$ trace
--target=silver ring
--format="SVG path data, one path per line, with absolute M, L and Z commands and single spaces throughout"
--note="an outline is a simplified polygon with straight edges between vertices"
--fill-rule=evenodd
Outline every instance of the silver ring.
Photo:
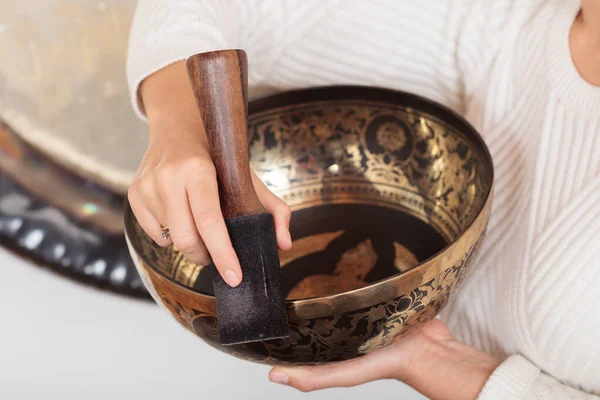
M 170 236 L 170 232 L 168 226 L 162 226 L 161 224 L 161 236 L 164 240 L 168 240 Z

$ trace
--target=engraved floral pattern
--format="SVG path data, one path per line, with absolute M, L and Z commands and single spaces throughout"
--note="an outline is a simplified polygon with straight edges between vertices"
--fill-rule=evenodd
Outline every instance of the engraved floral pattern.
M 435 316 L 459 286 L 472 265 L 483 236 L 490 203 L 487 196 L 492 183 L 484 172 L 489 166 L 468 138 L 432 116 L 399 106 L 355 101 L 336 101 L 273 109 L 250 116 L 249 140 L 252 167 L 265 183 L 294 209 L 342 202 L 365 203 L 401 210 L 425 221 L 449 241 L 458 241 L 445 255 L 443 268 L 419 282 L 404 285 L 395 297 L 373 304 L 364 304 L 349 312 L 332 312 L 318 318 L 296 318 L 290 313 L 290 338 L 226 347 L 219 346 L 217 321 L 214 311 L 214 300 L 187 289 L 178 288 L 141 262 L 138 268 L 147 272 L 144 280 L 159 300 L 180 323 L 213 346 L 241 358 L 268 363 L 303 363 L 310 364 L 349 359 L 375 351 L 408 334 L 415 327 Z M 188 261 L 174 248 L 164 249 L 158 247 L 133 222 L 135 234 L 131 240 L 141 257 L 154 266 L 162 266 L 161 274 L 191 288 L 199 269 Z M 459 238 L 482 209 L 483 215 L 478 226 Z
M 390 122 L 385 122 L 378 127 L 377 132 L 377 141 L 381 146 L 381 147 L 389 150 L 392 152 L 397 152 L 405 147 L 407 141 L 406 139 L 406 135 L 403 131 L 399 131 L 394 123 Z
M 473 219 L 485 199 L 481 194 L 487 191 L 482 172 L 485 164 L 480 158 L 480 154 L 471 150 L 472 144 L 458 132 L 432 117 L 398 106 L 336 102 L 330 105 L 306 106 L 292 111 L 282 108 L 250 116 L 250 151 L 252 168 L 270 188 L 284 199 L 292 208 L 330 201 L 332 197 L 342 197 L 346 191 L 353 196 L 362 193 L 368 202 L 378 197 L 389 206 L 407 209 L 432 225 L 449 239 L 455 237 L 464 225 Z M 329 171 L 332 165 L 336 165 L 334 174 Z

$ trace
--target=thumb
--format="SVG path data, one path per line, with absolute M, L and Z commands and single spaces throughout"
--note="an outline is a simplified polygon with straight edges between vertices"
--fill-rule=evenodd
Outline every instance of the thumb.
M 277 241 L 278 245 L 281 250 L 286 250 L 290 249 L 292 245 L 292 241 L 289 230 L 291 214 L 290 207 L 278 197 L 268 189 L 268 187 L 252 172 L 252 178 L 255 190 L 261 202 L 267 211 L 273 215 L 276 231 Z
M 386 349 L 355 359 L 343 362 L 318 366 L 285 368 L 281 367 L 274 367 L 269 374 L 269 379 L 273 382 L 288 385 L 305 392 L 334 387 L 349 387 L 380 379 L 386 379 L 395 377 L 394 372 L 398 366 L 398 355 Z

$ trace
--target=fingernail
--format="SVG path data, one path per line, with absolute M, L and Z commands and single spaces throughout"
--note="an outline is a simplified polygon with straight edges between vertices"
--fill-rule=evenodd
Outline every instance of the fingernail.
M 275 383 L 286 385 L 288 384 L 289 378 L 285 373 L 281 372 L 274 372 L 270 374 L 270 380 Z
M 240 281 L 238 276 L 233 270 L 229 269 L 224 272 L 223 277 L 225 281 L 228 285 L 232 287 L 236 287 L 240 282 L 238 281 Z
M 291 235 L 288 229 L 287 234 L 287 238 L 288 242 L 291 246 L 292 243 L 292 240 Z

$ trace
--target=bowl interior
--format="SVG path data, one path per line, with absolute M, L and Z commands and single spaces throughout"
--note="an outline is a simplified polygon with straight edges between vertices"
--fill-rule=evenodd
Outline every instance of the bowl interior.
M 249 143 L 252 168 L 271 190 L 283 199 L 293 210 L 291 228 L 294 248 L 280 254 L 284 289 L 289 299 L 304 299 L 335 294 L 358 288 L 407 271 L 443 249 L 465 231 L 481 210 L 489 194 L 493 179 L 491 159 L 479 135 L 465 122 L 449 110 L 413 95 L 380 89 L 353 87 L 335 87 L 288 92 L 251 102 L 249 119 Z M 211 269 L 191 263 L 174 247 L 160 248 L 141 229 L 131 212 L 127 210 L 126 225 L 132 245 L 151 267 L 175 282 L 200 293 L 212 295 Z

